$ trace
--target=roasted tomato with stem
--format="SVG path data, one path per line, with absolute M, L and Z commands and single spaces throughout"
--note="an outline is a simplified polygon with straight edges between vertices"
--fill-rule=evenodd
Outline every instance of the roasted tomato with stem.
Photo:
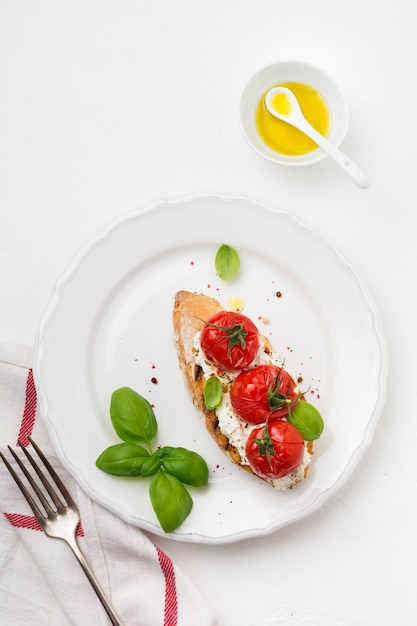
M 260 344 L 259 331 L 253 322 L 246 316 L 240 313 L 231 311 L 220 311 L 205 322 L 200 335 L 200 345 L 207 359 L 219 369 L 228 371 L 242 369 L 250 365 L 256 357 Z
M 305 449 L 305 444 L 303 438 L 297 429 L 285 420 L 276 419 L 269 420 L 261 427 L 254 429 L 249 436 L 246 445 L 246 456 L 253 471 L 258 475 L 264 478 L 278 479 L 287 475 L 293 471 L 302 463 Z
M 237 415 L 251 424 L 259 424 L 265 422 L 269 418 L 281 418 L 286 416 L 289 410 L 295 406 L 302 395 L 299 391 L 296 383 L 287 371 L 281 367 L 265 364 L 241 372 L 232 383 L 230 390 L 230 397 L 232 406 Z

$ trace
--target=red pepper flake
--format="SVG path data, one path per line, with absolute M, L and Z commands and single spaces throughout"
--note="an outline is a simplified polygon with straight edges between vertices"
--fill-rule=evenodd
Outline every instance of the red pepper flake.
M 190 261 L 190 265 L 193 266 L 195 265 L 195 262 L 194 261 Z
M 279 291 L 277 291 L 276 294 L 275 294 L 277 298 L 281 298 L 282 297 L 282 293 Z
M 210 289 L 211 287 L 211 285 L 209 284 L 207 284 L 207 288 Z
M 300 383 L 303 381 L 303 378 L 300 374 L 297 379 L 297 382 Z
M 158 384 L 158 381 L 156 377 L 152 377 L 151 380 L 152 383 L 154 384 Z
M 152 369 L 156 369 L 156 367 L 152 362 L 151 367 Z

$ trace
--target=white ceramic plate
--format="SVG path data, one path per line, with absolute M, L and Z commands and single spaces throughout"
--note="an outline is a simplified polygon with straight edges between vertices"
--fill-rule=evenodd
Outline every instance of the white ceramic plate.
M 213 196 L 162 202 L 125 217 L 109 226 L 73 261 L 59 281 L 39 327 L 34 370 L 42 414 L 61 461 L 91 497 L 131 523 L 163 537 L 148 497 L 149 480 L 113 477 L 96 468 L 95 459 L 108 446 L 119 441 L 109 421 L 110 394 L 119 386 L 130 386 L 153 402 L 159 426 L 157 445 L 181 445 L 201 453 L 209 465 L 210 479 L 206 489 L 192 489 L 194 508 L 182 526 L 170 535 L 173 539 L 197 542 L 231 542 L 273 531 L 314 511 L 345 482 L 371 441 L 385 394 L 385 346 L 377 312 L 356 271 L 322 236 L 287 213 L 244 199 Z M 317 443 L 308 479 L 289 492 L 279 492 L 230 463 L 209 436 L 186 391 L 174 347 L 171 317 L 175 291 L 180 289 L 195 290 L 218 298 L 226 308 L 232 296 L 239 296 L 246 304 L 245 313 L 258 323 L 296 375 L 303 374 L 303 388 L 310 387 L 309 398 L 320 410 L 326 423 L 324 434 Z M 214 268 L 215 252 L 223 242 L 234 246 L 241 255 L 241 273 L 230 284 L 217 278 Z M 352 411 L 352 381 L 363 383 L 355 385 L 355 403 Z

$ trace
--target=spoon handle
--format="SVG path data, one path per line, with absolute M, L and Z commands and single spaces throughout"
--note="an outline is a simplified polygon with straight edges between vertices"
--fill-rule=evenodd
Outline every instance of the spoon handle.
M 355 163 L 346 155 L 332 144 L 307 122 L 305 123 L 305 132 L 323 149 L 360 188 L 365 189 L 369 187 L 369 182 L 366 176 L 360 167 Z M 299 129 L 304 130 L 300 124 Z

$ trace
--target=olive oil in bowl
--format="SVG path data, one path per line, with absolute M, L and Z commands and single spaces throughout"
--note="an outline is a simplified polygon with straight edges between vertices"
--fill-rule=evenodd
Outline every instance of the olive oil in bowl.
M 273 85 L 261 96 L 256 109 L 255 118 L 257 130 L 263 142 L 270 148 L 279 153 L 291 156 L 297 156 L 309 153 L 317 148 L 317 144 L 301 131 L 287 123 L 274 117 L 268 110 L 265 103 L 265 95 Z M 279 84 L 290 89 L 294 93 L 298 100 L 304 116 L 317 131 L 325 137 L 329 132 L 331 123 L 330 112 L 322 95 L 316 90 L 308 85 L 297 82 L 287 82 Z M 285 108 L 285 100 L 278 105 Z

